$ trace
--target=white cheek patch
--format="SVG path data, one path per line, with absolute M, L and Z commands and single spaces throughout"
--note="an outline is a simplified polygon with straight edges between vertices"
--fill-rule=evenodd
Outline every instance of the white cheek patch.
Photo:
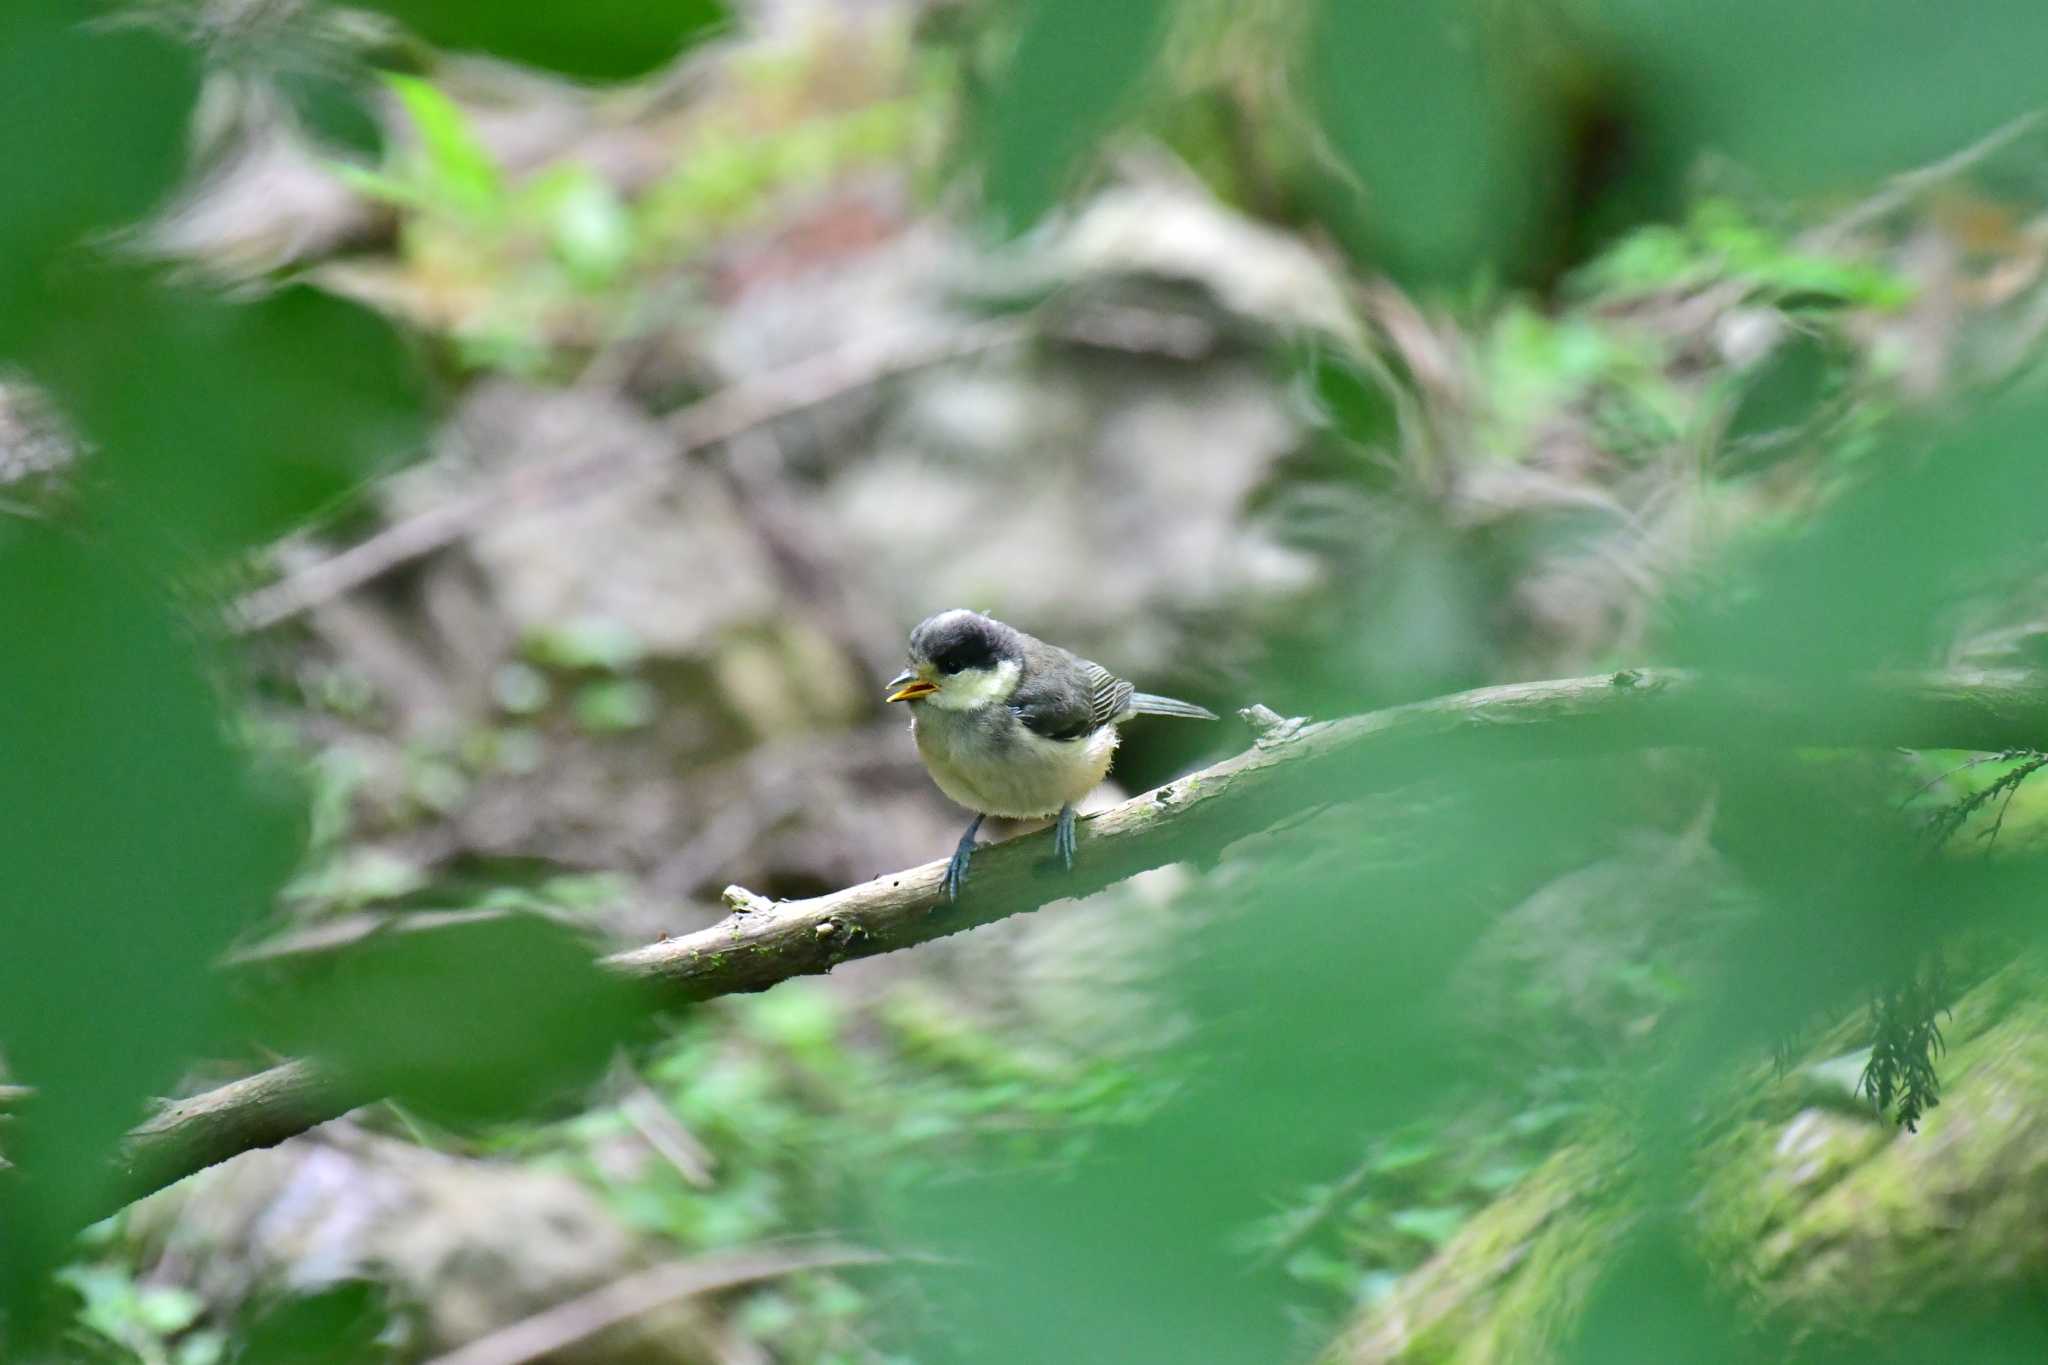
M 968 669 L 944 678 L 937 691 L 924 699 L 925 703 L 945 710 L 966 711 L 1006 702 L 1016 689 L 1021 667 L 1016 661 L 1005 661 L 992 668 Z

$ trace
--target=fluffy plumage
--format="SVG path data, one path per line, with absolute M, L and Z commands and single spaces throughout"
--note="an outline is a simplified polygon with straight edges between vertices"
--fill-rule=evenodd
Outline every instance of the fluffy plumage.
M 1079 801 L 1106 777 L 1118 740 L 1117 726 L 1142 713 L 1213 719 L 1213 713 L 1192 704 L 1142 693 L 1103 667 L 979 613 L 957 608 L 928 618 L 910 633 L 910 670 L 900 682 L 916 680 L 932 686 L 921 695 L 909 698 L 915 743 L 928 770 L 947 797 L 978 813 L 1013 818 L 1052 816 Z

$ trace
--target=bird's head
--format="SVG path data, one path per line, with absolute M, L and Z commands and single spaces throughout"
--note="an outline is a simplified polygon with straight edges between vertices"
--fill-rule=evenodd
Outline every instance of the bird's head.
M 910 634 L 907 669 L 890 681 L 886 702 L 927 702 L 945 709 L 969 710 L 1006 701 L 1017 685 L 1024 661 L 1023 638 L 1012 628 L 989 617 L 963 608 L 935 614 L 918 625 Z

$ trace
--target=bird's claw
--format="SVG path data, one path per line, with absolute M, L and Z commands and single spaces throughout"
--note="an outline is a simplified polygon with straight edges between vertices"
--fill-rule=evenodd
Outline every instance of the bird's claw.
M 1054 838 L 1055 853 L 1062 863 L 1065 870 L 1070 872 L 1073 868 L 1076 850 L 1076 815 L 1073 807 L 1069 805 L 1062 808 L 1055 825 Z
M 942 885 L 946 901 L 951 904 L 957 901 L 965 880 L 975 846 L 975 839 L 984 817 L 977 815 L 963 835 L 949 861 Z

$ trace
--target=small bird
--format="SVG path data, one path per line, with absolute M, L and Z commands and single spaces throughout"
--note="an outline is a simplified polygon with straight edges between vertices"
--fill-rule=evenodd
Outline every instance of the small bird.
M 944 884 L 949 902 L 958 898 L 984 817 L 1037 818 L 1056 814 L 1055 851 L 1069 870 L 1075 855 L 1075 804 L 1106 776 L 1119 738 L 1118 726 L 1140 714 L 1216 720 L 1215 714 L 1198 705 L 1141 692 L 1103 667 L 972 610 L 953 609 L 925 619 L 909 635 L 908 669 L 891 681 L 885 701 L 909 703 L 914 741 L 927 769 L 946 796 L 976 813 L 950 860 Z

